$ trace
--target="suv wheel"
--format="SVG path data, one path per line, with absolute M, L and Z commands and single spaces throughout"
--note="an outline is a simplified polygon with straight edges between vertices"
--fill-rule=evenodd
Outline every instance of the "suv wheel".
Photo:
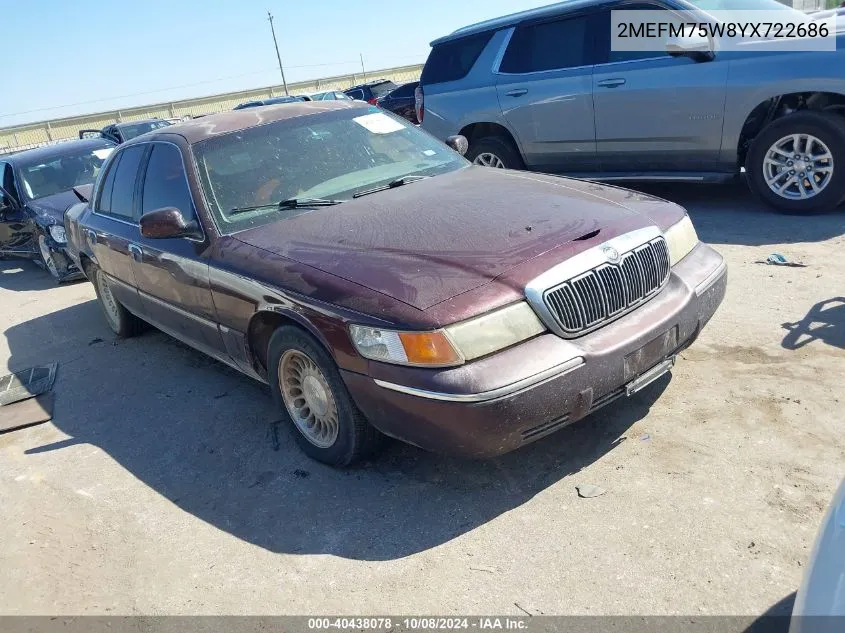
M 510 140 L 499 136 L 491 136 L 472 142 L 466 154 L 466 158 L 476 165 L 507 169 L 523 169 L 524 165 L 518 151 Z
M 845 119 L 840 115 L 828 112 L 805 111 L 790 115 L 769 124 L 754 140 L 749 151 L 746 169 L 748 180 L 755 193 L 766 202 L 784 213 L 799 213 L 833 210 L 845 197 Z
M 368 457 L 378 446 L 382 437 L 377 430 L 368 423 L 351 398 L 333 360 L 317 341 L 297 327 L 283 326 L 276 331 L 270 340 L 268 352 L 268 377 L 274 399 L 290 423 L 298 446 L 311 458 L 333 466 L 347 466 Z

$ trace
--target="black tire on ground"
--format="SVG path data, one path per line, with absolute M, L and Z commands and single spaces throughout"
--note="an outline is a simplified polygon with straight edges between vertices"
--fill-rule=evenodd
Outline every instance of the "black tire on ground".
M 296 326 L 282 326 L 272 335 L 268 348 L 268 378 L 273 398 L 283 418 L 289 425 L 296 442 L 303 452 L 313 459 L 333 466 L 342 467 L 361 461 L 375 453 L 382 443 L 384 436 L 371 426 L 352 400 L 333 360 L 320 343 L 309 334 Z M 336 407 L 337 416 L 337 437 L 330 446 L 321 447 L 310 441 L 293 420 L 281 392 L 279 370 L 284 354 L 290 351 L 303 354 L 315 364 L 325 379 Z
M 746 176 L 752 190 L 759 198 L 779 211 L 786 213 L 808 213 L 832 211 L 845 199 L 845 116 L 831 112 L 811 111 L 801 111 L 776 120 L 765 127 L 752 142 L 746 161 Z M 791 134 L 809 134 L 821 140 L 829 149 L 833 157 L 834 168 L 831 180 L 821 192 L 807 199 L 786 199 L 771 190 L 766 183 L 763 171 L 765 157 L 770 147 L 780 139 Z
M 519 152 L 511 140 L 503 136 L 489 136 L 471 142 L 465 157 L 473 163 L 480 154 L 491 154 L 497 157 L 503 164 L 504 168 L 511 169 L 524 169 L 524 164 Z
M 145 323 L 129 311 L 112 295 L 108 279 L 100 269 L 91 264 L 89 268 L 98 301 L 110 328 L 119 338 L 128 338 L 141 333 L 145 327 Z

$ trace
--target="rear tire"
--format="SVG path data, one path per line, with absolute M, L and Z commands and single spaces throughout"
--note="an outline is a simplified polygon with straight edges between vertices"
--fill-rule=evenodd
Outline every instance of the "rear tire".
M 107 276 L 98 268 L 91 266 L 93 282 L 98 300 L 103 311 L 107 323 L 114 334 L 121 338 L 126 338 L 134 336 L 142 332 L 145 325 L 143 321 L 130 312 L 113 296 Z
M 752 142 L 746 162 L 746 176 L 752 191 L 762 200 L 780 212 L 797 214 L 822 212 L 834 210 L 845 198 L 845 118 L 831 112 L 803 111 L 775 120 L 764 128 Z M 825 154 L 831 155 L 829 160 L 812 159 Z M 791 141 L 789 137 L 798 139 L 798 147 Z M 785 165 L 775 165 L 774 161 L 786 161 Z M 782 194 L 774 190 L 785 186 Z M 766 181 L 776 178 L 771 186 Z M 813 191 L 813 183 L 818 188 L 818 192 Z M 802 192 L 808 196 L 801 199 Z M 829 180 L 824 179 L 829 173 Z
M 368 422 L 352 400 L 332 358 L 316 340 L 298 327 L 282 326 L 273 334 L 268 347 L 268 378 L 274 400 L 289 424 L 295 439 L 301 450 L 313 459 L 337 467 L 347 466 L 360 461 L 374 453 L 381 443 L 383 436 Z
M 476 165 L 508 169 L 524 169 L 524 164 L 518 150 L 510 139 L 503 136 L 490 136 L 471 142 L 465 157 Z

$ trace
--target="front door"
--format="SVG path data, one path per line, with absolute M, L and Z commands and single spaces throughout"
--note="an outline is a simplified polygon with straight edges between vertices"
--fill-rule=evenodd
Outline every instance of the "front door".
M 11 165 L 7 163 L 0 163 L 0 254 L 17 257 L 32 257 L 35 253 L 35 228 L 15 194 L 14 177 Z
M 610 11 L 605 11 L 602 18 L 606 26 L 597 32 L 604 35 L 599 42 L 598 59 L 592 78 L 597 152 L 601 170 L 605 172 L 706 171 L 718 169 L 721 146 L 728 65 L 717 58 L 710 61 L 697 61 L 687 57 L 670 56 L 665 50 L 643 51 L 610 51 Z M 621 7 L 627 9 L 661 9 L 656 5 L 641 4 Z M 672 19 L 683 20 L 669 13 L 663 12 Z M 666 47 L 664 41 L 654 48 Z
M 139 236 L 133 245 L 133 268 L 137 285 L 144 308 L 145 318 L 163 330 L 213 356 L 226 356 L 224 343 L 218 327 L 209 284 L 209 266 L 204 256 L 205 242 L 187 238 L 151 239 Z M 166 207 L 178 208 L 188 220 L 197 219 L 180 151 L 174 144 L 158 142 L 152 145 L 141 189 L 140 214 Z
M 503 115 L 514 132 L 521 147 L 527 168 L 535 170 L 559 172 L 591 171 L 597 167 L 592 95 L 592 55 L 594 50 L 590 33 L 591 15 L 585 14 L 549 21 L 519 25 L 512 32 L 497 72 L 497 96 Z

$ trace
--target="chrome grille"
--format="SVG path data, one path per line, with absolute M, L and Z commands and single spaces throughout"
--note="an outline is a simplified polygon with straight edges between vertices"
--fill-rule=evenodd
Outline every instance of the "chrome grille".
M 544 296 L 546 306 L 566 334 L 572 336 L 594 329 L 603 323 L 626 312 L 658 291 L 668 277 L 670 267 L 668 252 L 665 241 L 661 236 L 623 254 L 618 264 L 606 263 L 591 269 L 547 291 Z

